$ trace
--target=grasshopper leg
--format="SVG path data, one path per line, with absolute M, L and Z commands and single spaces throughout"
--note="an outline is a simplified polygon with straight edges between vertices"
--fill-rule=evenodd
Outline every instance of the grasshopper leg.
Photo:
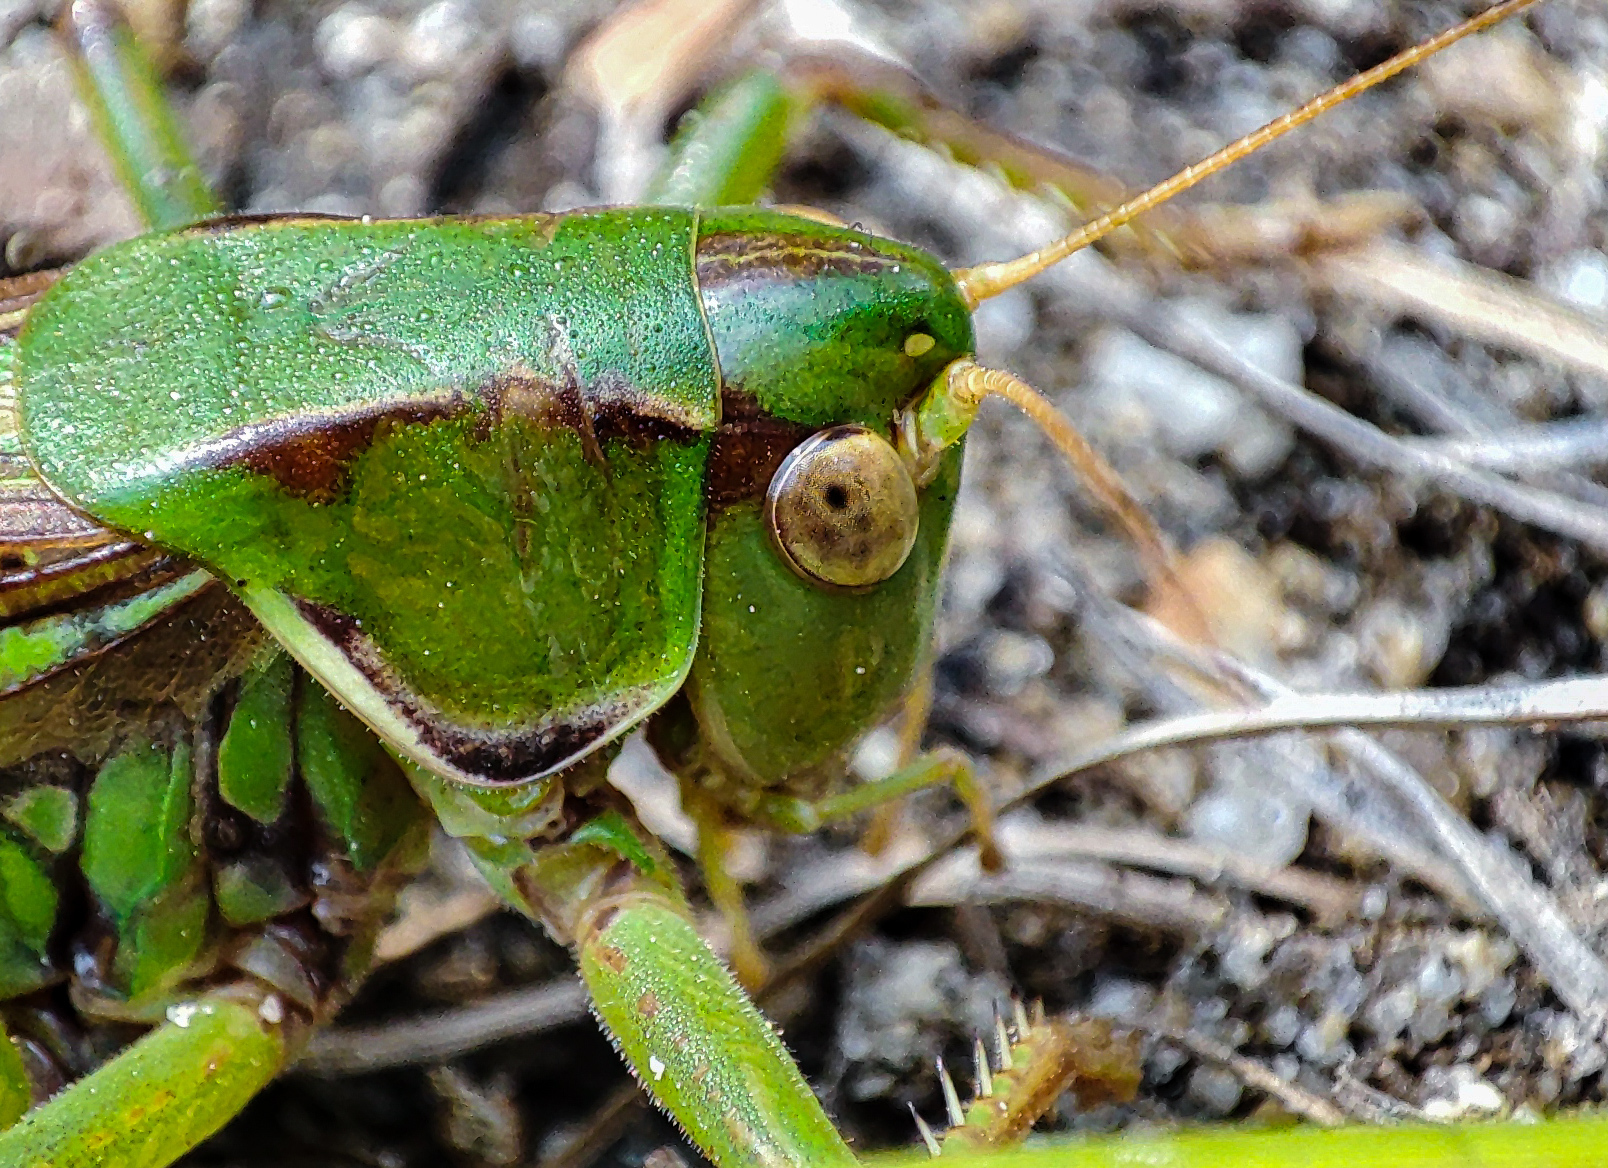
M 740 885 L 727 866 L 726 858 L 730 853 L 734 834 L 723 810 L 705 798 L 686 802 L 686 807 L 698 828 L 698 862 L 710 899 L 727 924 L 731 934 L 730 959 L 740 983 L 751 992 L 763 985 L 769 976 L 770 966 L 755 936 Z
M 805 833 L 862 811 L 886 812 L 907 794 L 936 785 L 951 784 L 971 813 L 984 867 L 995 871 L 1004 863 L 995 837 L 991 802 L 969 759 L 955 750 L 942 749 L 915 758 L 880 780 L 862 784 L 845 793 L 814 801 L 779 795 L 764 796 L 756 810 L 756 819 L 779 829 Z M 711 901 L 731 931 L 731 962 L 743 987 L 752 991 L 766 983 L 771 967 L 756 939 L 740 886 L 725 863 L 733 839 L 726 812 L 689 783 L 683 785 L 683 805 L 698 827 L 698 861 Z
M 774 70 L 749 71 L 709 96 L 679 124 L 667 161 L 648 186 L 644 201 L 669 205 L 717 206 L 753 202 L 767 189 L 795 131 L 817 105 L 833 106 L 969 165 L 987 168 L 1019 191 L 1050 194 L 1080 216 L 1091 216 L 1122 201 L 1128 192 L 1121 183 L 1053 149 L 986 126 L 942 102 L 903 65 L 871 54 L 850 51 L 830 56 L 801 54 Z M 1103 242 L 1111 251 L 1157 262 L 1200 266 L 1284 259 L 1291 250 L 1301 253 L 1353 246 L 1423 214 L 1419 206 L 1396 192 L 1376 191 L 1324 201 L 1308 198 L 1249 212 L 1233 206 L 1213 206 L 1194 211 L 1165 207 Z
M 19 1050 L 6 1033 L 5 1025 L 0 1020 L 0 1132 L 11 1127 L 27 1112 L 32 1103 L 31 1085 Z
M 697 932 L 668 860 L 655 841 L 619 809 L 606 804 L 561 842 L 544 844 L 511 863 L 499 861 L 500 849 L 471 840 L 471 852 L 494 885 L 512 892 L 511 900 L 572 946 L 596 1015 L 643 1087 L 682 1127 L 714 1165 L 726 1168 L 756 1164 L 824 1168 L 856 1163 L 775 1032 Z
M 787 61 L 780 70 L 781 83 L 800 107 L 817 103 L 835 106 L 907 140 L 934 149 L 966 165 L 986 169 L 1017 190 L 1052 197 L 1079 217 L 1090 218 L 1123 201 L 1129 192 L 1122 183 L 1053 148 L 987 126 L 943 102 L 904 65 L 867 53 L 848 50 L 830 55 L 804 54 Z M 1363 243 L 1396 226 L 1422 218 L 1422 208 L 1398 192 L 1372 191 L 1320 200 L 1312 196 L 1254 208 L 1220 204 L 1190 210 L 1174 205 L 1163 207 L 1102 242 L 1103 249 L 1124 257 L 1196 267 L 1286 259 L 1288 255 L 1343 248 Z
M 950 748 L 941 748 L 921 755 L 881 779 L 859 784 L 846 792 L 812 801 L 784 795 L 770 795 L 761 799 L 755 811 L 759 820 L 781 830 L 806 833 L 860 812 L 875 809 L 903 796 L 936 785 L 951 784 L 971 814 L 984 868 L 995 871 L 1004 861 L 994 835 L 992 803 L 969 758 Z
M 178 1006 L 169 1011 L 170 1020 L 92 1074 L 74 1084 L 0 1134 L 0 1163 L 12 1168 L 162 1168 L 220 1128 L 278 1073 L 284 1060 L 285 1042 L 267 1000 L 213 993 L 193 1004 Z
M 81 96 L 124 184 L 146 224 L 153 228 L 178 227 L 219 213 L 222 208 L 191 153 L 153 67 L 126 23 L 106 0 L 73 0 L 64 7 L 59 26 Z
M 799 93 L 788 89 L 774 73 L 758 69 L 735 79 L 682 119 L 665 165 L 649 184 L 645 201 L 664 205 L 721 206 L 754 202 L 768 187 L 785 152 L 790 128 L 802 108 Z
M 908 765 L 919 753 L 933 701 L 933 668 L 930 661 L 922 667 L 914 685 L 903 701 L 898 720 L 898 765 Z M 891 800 L 876 808 L 860 840 L 861 848 L 869 855 L 880 855 L 897 833 L 902 818 L 903 804 L 898 800 Z

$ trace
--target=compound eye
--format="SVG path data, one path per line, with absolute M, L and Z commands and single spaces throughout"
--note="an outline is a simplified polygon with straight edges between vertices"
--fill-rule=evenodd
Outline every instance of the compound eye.
M 918 533 L 919 503 L 912 477 L 893 445 L 876 432 L 857 425 L 842 425 L 819 432 L 794 449 L 774 474 L 766 495 L 765 518 L 772 542 L 794 572 L 815 584 L 842 590 L 864 590 L 892 576 L 908 557 Z

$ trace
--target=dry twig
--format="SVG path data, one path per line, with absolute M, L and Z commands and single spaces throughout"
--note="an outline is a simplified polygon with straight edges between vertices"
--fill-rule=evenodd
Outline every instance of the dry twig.
M 1601 322 L 1536 293 L 1531 286 L 1504 275 L 1445 256 L 1431 260 L 1397 244 L 1378 242 L 1364 249 L 1327 256 L 1312 264 L 1313 280 L 1335 291 L 1364 298 L 1377 305 L 1447 327 L 1463 335 L 1547 360 L 1599 377 L 1608 377 L 1608 337 Z
M 1289 1112 L 1322 1127 L 1337 1127 L 1347 1122 L 1347 1115 L 1331 1102 L 1279 1076 L 1261 1063 L 1236 1053 L 1231 1049 L 1193 1031 L 1169 1027 L 1163 1024 L 1152 1024 L 1145 1027 L 1151 1033 L 1179 1046 L 1198 1058 L 1227 1068 L 1246 1085 L 1275 1099 Z
M 1152 345 L 1220 377 L 1256 399 L 1263 406 L 1364 465 L 1392 472 L 1410 481 L 1423 482 L 1608 553 L 1608 510 L 1558 493 L 1513 482 L 1416 443 L 1394 437 L 1299 386 L 1275 376 L 1258 367 L 1166 305 L 1110 303 L 1109 316 Z
M 1333 741 L 1412 812 L 1417 827 L 1460 872 L 1482 904 L 1523 949 L 1562 1000 L 1595 1029 L 1608 1022 L 1608 967 L 1578 936 L 1552 896 L 1513 860 L 1449 807 L 1418 773 L 1355 726 L 1440 727 L 1488 724 L 1512 725 L 1608 718 L 1608 678 L 1573 679 L 1518 686 L 1348 694 L 1298 694 L 1226 653 L 1188 648 L 1141 615 L 1130 612 L 1130 625 L 1145 628 L 1149 640 L 1222 684 L 1266 699 L 1261 708 L 1209 712 L 1168 718 L 1139 726 L 1087 751 L 1042 768 L 1029 780 L 1023 795 L 1071 774 L 1146 749 L 1275 733 L 1282 730 L 1340 728 Z

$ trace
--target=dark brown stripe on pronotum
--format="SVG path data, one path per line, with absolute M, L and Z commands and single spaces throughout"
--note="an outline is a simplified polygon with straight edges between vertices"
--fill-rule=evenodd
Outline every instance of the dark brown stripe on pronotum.
M 739 389 L 728 387 L 722 391 L 722 418 L 711 449 L 706 494 L 712 512 L 742 501 L 762 499 L 777 469 L 795 447 L 816 432 L 816 427 L 779 419 L 764 413 L 753 396 Z
M 471 730 L 455 726 L 400 681 L 353 618 L 329 606 L 296 599 L 296 608 L 315 630 L 339 650 L 387 702 L 388 706 L 414 729 L 425 748 L 470 780 L 487 785 L 512 785 L 546 774 L 594 745 L 624 721 L 639 717 L 644 712 L 628 701 L 605 702 L 575 710 L 547 724 L 511 730 Z
M 620 439 L 641 447 L 660 440 L 691 443 L 703 435 L 694 411 L 671 398 L 640 392 L 620 376 L 608 372 L 586 386 L 573 376 L 560 383 L 516 365 L 468 392 L 448 388 L 436 394 L 356 407 L 340 413 L 272 419 L 242 427 L 209 444 L 194 461 L 201 466 L 223 468 L 242 467 L 274 479 L 288 493 L 317 502 L 329 502 L 343 494 L 352 464 L 390 428 L 454 420 L 473 413 L 478 420 L 477 437 L 488 441 L 496 429 L 515 418 L 575 430 L 590 461 L 606 466 L 605 444 Z
M 715 232 L 698 238 L 696 250 L 696 269 L 699 288 L 707 291 L 727 285 L 755 282 L 803 281 L 825 274 L 851 276 L 873 274 L 890 269 L 898 261 L 878 254 L 858 240 L 771 233 Z
M 563 380 L 554 379 L 518 365 L 497 375 L 478 391 L 488 408 L 483 425 L 489 430 L 515 418 L 533 421 L 550 428 L 566 427 L 578 433 L 588 460 L 605 466 L 604 443 L 621 440 L 641 448 L 662 440 L 689 444 L 701 438 L 713 425 L 713 413 L 703 414 L 672 397 L 639 389 L 622 374 L 607 369 L 590 383 L 583 383 L 573 366 L 565 367 Z
M 405 403 L 379 403 L 333 415 L 314 414 L 271 419 L 236 429 L 197 453 L 196 464 L 211 468 L 243 468 L 274 479 L 287 493 L 317 502 L 329 502 L 344 492 L 350 467 L 357 457 L 372 446 L 381 431 L 392 426 L 424 424 L 459 417 L 473 408 L 470 397 L 458 391 L 448 391 L 436 397 L 408 399 Z

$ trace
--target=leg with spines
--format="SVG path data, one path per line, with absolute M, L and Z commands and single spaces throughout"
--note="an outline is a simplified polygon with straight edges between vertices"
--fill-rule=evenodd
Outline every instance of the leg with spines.
M 698 833 L 698 864 L 709 899 L 725 921 L 731 933 L 729 959 L 743 987 L 751 993 L 768 979 L 770 966 L 760 947 L 744 902 L 742 889 L 727 863 L 734 835 L 725 813 L 719 806 L 683 788 L 683 805 L 696 825 Z
M 991 1059 L 983 1036 L 973 1038 L 974 1086 L 971 1102 L 963 1106 L 955 1083 L 940 1058 L 936 1069 L 945 1104 L 948 1128 L 937 1134 L 912 1106 L 911 1113 L 924 1146 L 932 1156 L 1003 1148 L 1019 1142 L 1066 1090 L 1073 1090 L 1081 1107 L 1131 1100 L 1140 1082 L 1140 1061 L 1136 1035 L 1114 1033 L 1109 1023 L 1099 1019 L 1047 1019 L 1037 1002 L 1029 1012 L 1019 1000 L 1013 1002 L 1012 1020 L 1008 1023 L 996 1010 L 993 1040 L 997 1054 Z
M 979 780 L 972 762 L 959 752 L 945 747 L 916 757 L 882 778 L 857 784 L 844 793 L 813 799 L 777 794 L 762 795 L 744 804 L 741 814 L 752 824 L 795 834 L 807 834 L 865 812 L 881 812 L 911 794 L 934 787 L 951 786 L 970 812 L 973 830 L 979 842 L 980 862 L 988 871 L 998 871 L 1005 861 L 994 836 L 992 795 Z M 724 862 L 731 831 L 731 812 L 704 789 L 705 772 L 698 764 L 676 766 L 680 760 L 670 759 L 671 768 L 681 770 L 682 803 L 698 829 L 698 861 L 710 899 L 725 919 L 731 934 L 731 959 L 744 986 L 753 991 L 767 980 L 769 965 L 754 936 L 739 885 Z
M 236 981 L 189 999 L 172 996 L 197 954 L 210 904 L 244 934 L 284 909 L 287 889 L 272 880 L 271 866 L 222 865 L 208 883 L 188 852 L 194 769 L 216 761 L 218 795 L 265 822 L 279 816 L 292 763 L 285 751 L 300 750 L 296 766 L 357 870 L 380 872 L 399 843 L 396 825 L 419 820 L 416 801 L 397 780 L 374 782 L 376 760 L 353 736 L 354 723 L 315 687 L 305 689 L 294 716 L 289 705 L 296 683 L 287 660 L 274 654 L 243 680 L 238 705 L 248 716 L 224 732 L 215 758 L 197 759 L 182 726 L 171 744 L 136 740 L 108 758 L 88 795 L 82 861 L 91 892 L 119 924 L 118 960 L 100 1007 L 141 1016 L 166 1009 L 167 1020 L 112 1061 L 38 1107 L 26 1112 L 28 1080 L 12 1042 L 0 1037 L 0 1133 L 0 1163 L 74 1168 L 113 1163 L 141 1168 L 167 1164 L 216 1130 L 278 1073 L 305 1026 L 295 1024 L 307 1004 L 244 971 L 280 962 L 287 955 L 273 939 L 236 948 Z M 149 227 L 172 227 L 204 219 L 220 209 L 183 140 L 150 64 L 115 11 L 93 0 L 76 0 L 63 15 L 62 30 L 84 101 L 134 202 Z M 185 616 L 215 585 L 201 573 L 190 573 L 139 597 L 90 612 L 55 615 L 54 642 L 76 635 L 85 653 Z M 8 282 L 13 301 L 0 306 L 0 334 L 49 283 L 49 273 Z M 52 599 L 41 587 L 7 592 L 12 605 L 46 605 Z M 30 844 L 60 852 L 36 818 Z M 143 853 L 129 847 L 144 834 L 153 842 Z M 157 571 L 139 560 L 121 574 Z M 226 641 L 233 627 L 227 620 L 212 630 Z
M 561 842 L 495 844 L 472 833 L 478 825 L 475 810 L 493 807 L 502 794 L 458 787 L 418 774 L 443 823 L 463 825 L 472 856 L 493 887 L 572 948 L 599 1021 L 646 1092 L 672 1116 L 715 1164 L 848 1165 L 855 1161 L 771 1027 L 695 929 L 673 867 L 657 841 L 637 824 L 629 809 L 600 782 L 587 795 L 566 798 L 577 825 Z M 599 777 L 607 760 L 595 759 L 581 767 Z

